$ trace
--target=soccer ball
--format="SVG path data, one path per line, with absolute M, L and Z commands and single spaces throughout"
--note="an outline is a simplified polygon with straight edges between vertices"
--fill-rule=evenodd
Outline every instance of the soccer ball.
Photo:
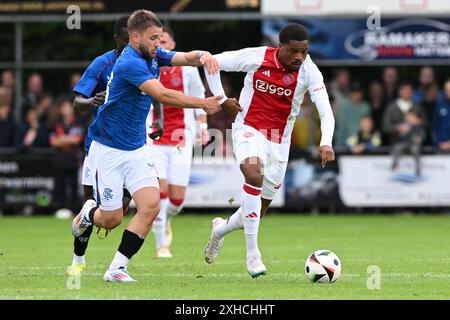
M 59 219 L 68 219 L 72 218 L 73 214 L 71 210 L 64 208 L 60 208 L 62 209 L 58 209 L 55 213 L 55 217 Z
M 329 250 L 316 250 L 308 256 L 305 267 L 305 271 L 307 276 L 310 280 L 314 282 L 329 283 L 335 282 L 339 278 L 341 274 L 341 264 L 340 260 L 337 255 Z

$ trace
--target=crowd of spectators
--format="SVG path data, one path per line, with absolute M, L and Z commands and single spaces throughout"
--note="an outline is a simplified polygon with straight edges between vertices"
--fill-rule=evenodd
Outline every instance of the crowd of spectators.
M 383 69 L 379 79 L 373 79 L 365 88 L 358 82 L 352 80 L 349 69 L 342 68 L 334 70 L 334 74 L 326 83 L 336 121 L 334 140 L 334 145 L 338 150 L 356 153 L 370 152 L 379 147 L 386 147 L 393 150 L 395 157 L 403 151 L 408 151 L 413 154 L 419 153 L 422 146 L 430 146 L 435 148 L 436 152 L 443 153 L 450 153 L 450 78 L 441 83 L 437 80 L 434 68 L 426 65 L 420 69 L 417 79 L 399 79 L 399 73 L 397 68 L 389 66 Z M 294 128 L 292 145 L 299 148 L 306 148 L 317 145 L 320 135 L 320 122 L 316 111 L 310 107 L 311 101 L 306 97 L 302 106 L 302 110 Z M 313 135 L 314 138 L 305 139 L 306 135 Z
M 89 115 L 76 114 L 72 106 L 71 88 L 75 85 L 79 78 L 79 74 L 72 74 L 70 83 L 72 87 L 67 90 L 69 94 L 55 98 L 46 92 L 42 76 L 37 73 L 31 74 L 27 79 L 19 121 L 17 121 L 13 111 L 15 87 L 14 73 L 8 69 L 1 73 L 0 98 L 0 148 L 15 148 L 16 152 L 26 152 L 31 148 L 54 148 L 54 153 L 49 162 L 55 172 L 55 202 L 58 207 L 73 208 L 78 207 L 78 173 L 84 156 L 83 151 L 83 144 L 86 127 L 89 123 Z

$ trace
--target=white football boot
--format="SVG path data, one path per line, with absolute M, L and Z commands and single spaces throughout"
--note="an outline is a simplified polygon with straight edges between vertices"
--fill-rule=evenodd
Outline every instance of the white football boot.
M 138 282 L 130 276 L 126 268 L 127 267 L 121 267 L 121 268 L 113 270 L 107 270 L 104 275 L 103 278 L 105 281 L 110 282 L 121 283 L 125 283 Z
M 172 258 L 172 255 L 170 251 L 168 246 L 165 245 L 161 245 L 157 250 L 157 257 L 160 258 Z
M 224 223 L 226 223 L 225 220 L 219 217 L 217 217 L 212 220 L 211 226 L 212 225 L 210 237 L 205 249 L 205 261 L 209 264 L 213 264 L 219 254 L 225 238 L 216 236 L 214 232 L 214 228 L 219 224 Z
M 265 266 L 262 261 L 261 255 L 257 254 L 256 255 L 250 256 L 247 260 L 247 270 L 249 274 L 252 278 L 256 278 L 258 277 L 266 274 L 267 270 Z
M 97 206 L 97 203 L 92 199 L 88 199 L 85 203 L 79 213 L 74 219 L 72 223 L 72 232 L 73 236 L 78 237 L 80 237 L 92 223 L 88 221 L 88 217 L 89 211 L 93 208 Z

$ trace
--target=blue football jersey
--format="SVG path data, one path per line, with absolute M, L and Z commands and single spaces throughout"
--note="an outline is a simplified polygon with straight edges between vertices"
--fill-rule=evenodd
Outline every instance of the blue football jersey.
M 124 50 L 114 66 L 107 88 L 105 104 L 100 107 L 98 113 L 96 120 L 91 124 L 88 130 L 94 139 L 100 143 L 121 150 L 135 150 L 145 145 L 146 141 L 146 120 L 152 101 L 152 97 L 145 94 L 138 88 L 142 83 L 153 78 L 159 79 L 160 71 L 160 66 L 169 66 L 175 53 L 158 47 L 156 58 L 148 60 L 141 56 L 132 46 L 128 45 Z
M 103 54 L 94 59 L 85 71 L 73 90 L 73 92 L 81 94 L 88 98 L 94 97 L 98 93 L 106 90 L 107 84 L 117 58 L 116 55 L 116 50 L 114 49 Z M 87 156 L 92 139 L 88 132 L 85 138 L 85 151 Z M 98 112 L 98 108 L 93 108 L 92 111 L 93 117 L 92 121 L 94 121 Z

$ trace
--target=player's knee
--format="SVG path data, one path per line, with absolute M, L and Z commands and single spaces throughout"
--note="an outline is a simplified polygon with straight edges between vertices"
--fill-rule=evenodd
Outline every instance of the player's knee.
M 122 221 L 123 217 L 122 212 L 119 216 L 119 214 L 104 214 L 103 216 L 102 223 L 102 227 L 106 228 L 107 229 L 112 229 L 120 225 Z
M 142 223 L 147 224 L 150 226 L 158 215 L 160 208 L 159 203 L 158 203 L 151 205 L 153 204 L 146 205 L 138 209 L 141 217 Z
M 263 183 L 263 179 L 262 166 L 259 164 L 241 164 L 241 170 L 245 178 L 245 182 L 255 187 L 261 187 Z
M 249 170 L 244 174 L 246 183 L 251 185 L 255 187 L 261 187 L 263 183 L 263 175 L 262 175 L 260 170 Z

